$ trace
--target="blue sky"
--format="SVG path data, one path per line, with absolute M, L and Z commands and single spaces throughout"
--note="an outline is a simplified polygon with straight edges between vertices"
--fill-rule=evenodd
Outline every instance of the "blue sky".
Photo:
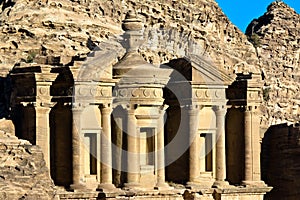
M 252 20 L 252 19 L 257 18 L 264 14 L 266 11 L 268 5 L 275 0 L 216 0 L 216 1 L 227 16 L 242 32 L 245 32 L 245 30 L 247 26 Z M 297 13 L 300 13 L 300 0 L 282 0 L 291 7 L 294 8 Z

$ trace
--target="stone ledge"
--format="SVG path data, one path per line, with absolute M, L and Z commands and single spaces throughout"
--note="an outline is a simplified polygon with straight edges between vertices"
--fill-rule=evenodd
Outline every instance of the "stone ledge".
M 227 194 L 234 194 L 232 193 L 239 194 L 243 193 L 254 194 L 260 194 L 262 195 L 272 190 L 272 187 L 264 186 L 257 186 L 247 187 L 242 186 L 238 187 L 222 188 L 218 188 L 214 190 L 218 193 Z

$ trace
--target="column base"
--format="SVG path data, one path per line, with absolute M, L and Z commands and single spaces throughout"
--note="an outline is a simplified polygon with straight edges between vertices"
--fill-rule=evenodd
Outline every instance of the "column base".
M 119 188 L 116 188 L 114 184 L 106 183 L 102 183 L 98 185 L 97 190 L 98 191 L 100 191 L 107 194 L 108 193 L 114 193 L 121 194 L 125 193 Z
M 186 187 L 188 189 L 194 190 L 197 189 L 195 190 L 200 189 L 207 189 L 212 187 L 213 183 L 213 181 L 209 181 L 205 180 L 206 181 L 189 182 L 187 182 Z
M 98 185 L 97 190 L 98 191 L 108 190 L 112 190 L 116 188 L 114 184 L 106 183 L 102 183 Z
M 173 187 L 169 186 L 170 185 L 165 182 L 161 182 L 163 183 L 157 183 L 155 187 L 154 188 L 154 189 L 159 190 L 170 190 L 175 189 Z
M 224 181 L 215 181 L 212 186 L 214 188 L 220 188 L 220 189 L 233 187 L 235 186 L 232 186 L 228 183 L 230 182 Z
M 242 181 L 241 185 L 247 187 L 268 187 L 265 183 L 264 181 L 244 181 L 246 180 Z
M 74 192 L 79 191 L 86 191 L 87 189 L 85 185 L 86 184 L 81 183 L 77 183 L 75 184 L 71 184 L 70 186 L 70 190 Z
M 141 184 L 139 183 L 134 182 L 132 183 L 125 183 L 124 185 L 124 189 L 127 190 L 136 189 L 140 189 L 141 188 Z

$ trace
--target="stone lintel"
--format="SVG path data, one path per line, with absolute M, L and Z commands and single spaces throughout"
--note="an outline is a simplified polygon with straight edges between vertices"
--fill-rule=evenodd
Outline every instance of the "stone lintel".
M 265 186 L 261 186 L 245 187 L 241 186 L 239 187 L 231 186 L 233 187 L 223 188 L 219 188 L 215 189 L 216 194 L 217 193 L 226 194 L 234 194 L 232 195 L 241 194 L 247 194 L 251 196 L 251 195 L 256 194 L 263 195 L 272 190 L 272 187 Z
M 79 98 L 75 99 L 76 102 L 81 104 L 84 105 L 96 105 L 107 104 L 111 103 L 112 99 L 111 97 L 101 97 L 101 99 L 96 97 L 93 98 L 89 97 L 81 97 L 83 98 Z
M 247 187 L 268 187 L 265 183 L 264 181 L 242 181 L 241 185 Z
M 116 85 L 115 84 L 115 80 L 109 79 L 102 79 L 102 81 L 74 81 L 75 88 L 76 86 L 80 86 L 95 87 L 104 86 L 108 87 Z
M 158 119 L 159 117 L 159 115 L 135 115 L 137 119 Z
M 114 98 L 114 104 L 119 105 L 125 104 L 128 103 L 140 105 L 149 106 L 158 106 L 162 105 L 164 100 L 161 98 Z

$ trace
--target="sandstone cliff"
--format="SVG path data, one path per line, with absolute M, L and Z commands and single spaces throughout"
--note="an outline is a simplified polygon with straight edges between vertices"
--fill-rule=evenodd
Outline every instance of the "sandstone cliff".
M 178 57 L 178 51 L 174 48 L 174 52 L 167 52 L 163 42 L 167 37 L 173 44 L 182 43 L 183 37 L 189 40 L 195 40 L 202 48 L 201 53 L 210 58 L 220 68 L 227 70 L 229 75 L 244 69 L 253 71 L 258 70 L 258 60 L 253 47 L 248 41 L 245 35 L 233 25 L 223 13 L 214 0 L 196 0 L 192 1 L 184 0 L 169 1 L 159 0 L 155 1 L 143 0 L 138 1 L 134 0 L 108 0 L 104 1 L 88 0 L 35 0 L 31 1 L 21 0 L 10 0 L 1 2 L 0 17 L 0 63 L 1 75 L 5 76 L 9 70 L 21 62 L 30 63 L 34 62 L 43 64 L 60 65 L 71 65 L 73 60 L 83 60 L 90 51 L 101 41 L 121 32 L 121 22 L 124 18 L 125 13 L 130 9 L 135 10 L 144 21 L 147 27 L 155 28 L 165 33 L 164 38 L 158 37 L 158 44 L 150 44 L 156 52 L 151 54 L 145 50 L 144 57 L 154 63 L 164 62 L 171 58 Z
M 276 124 L 287 122 L 297 122 L 300 118 L 300 92 L 300 72 L 299 68 L 300 64 L 300 15 L 283 2 L 274 2 L 269 5 L 265 14 L 259 18 L 252 21 L 245 32 L 252 40 L 256 47 L 257 52 L 262 68 L 265 85 L 264 90 L 264 102 L 263 106 L 264 116 L 264 123 L 265 127 Z
M 50 177 L 49 171 L 46 166 L 41 149 L 37 146 L 31 145 L 28 141 L 22 140 L 18 140 L 18 138 L 4 131 L 11 130 L 13 126 L 11 121 L 1 119 L 0 122 L 0 190 L 0 199 L 7 199 L 11 200 L 24 199 L 43 199 L 41 200 L 55 199 L 55 190 L 54 185 Z

